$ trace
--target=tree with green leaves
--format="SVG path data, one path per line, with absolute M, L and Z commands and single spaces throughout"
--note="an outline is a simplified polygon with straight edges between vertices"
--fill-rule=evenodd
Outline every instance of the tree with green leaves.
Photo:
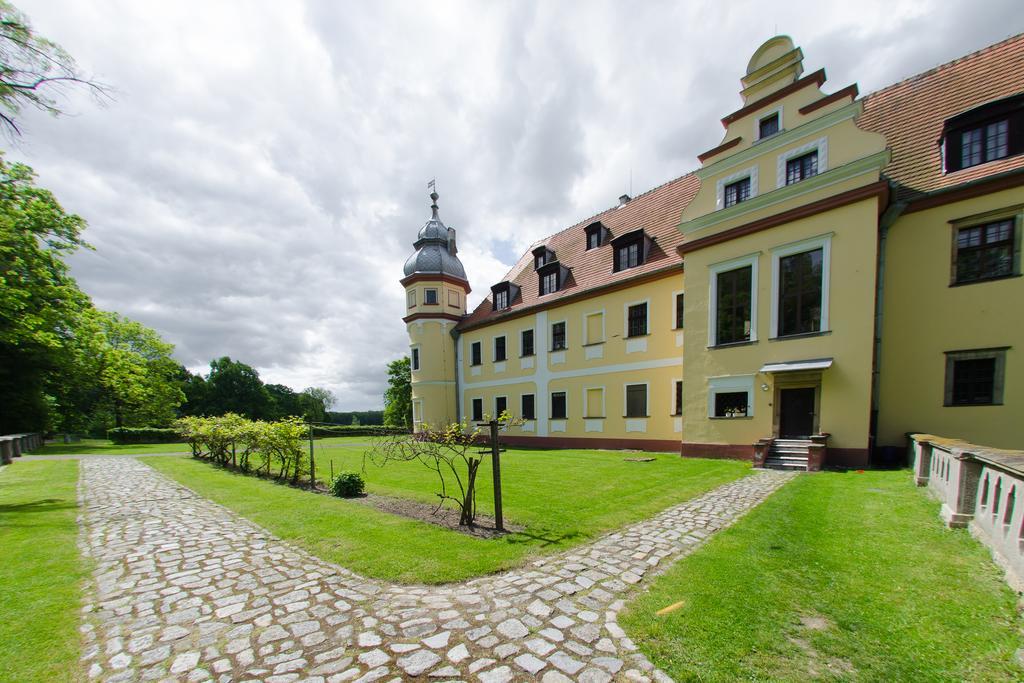
M 403 357 L 387 364 L 388 378 L 388 387 L 384 396 L 385 407 L 384 414 L 384 422 L 385 426 L 410 428 L 412 424 L 411 371 L 411 365 L 409 357 Z
M 335 403 L 336 399 L 333 393 L 327 389 L 316 387 L 308 387 L 302 391 L 300 395 L 302 403 L 305 408 L 304 415 L 306 419 L 315 422 L 325 422 L 327 410 Z
M 289 387 L 281 384 L 266 384 L 265 388 L 271 399 L 271 419 L 280 419 L 295 416 L 302 416 L 305 411 L 302 403 L 301 396 Z
M 24 107 L 31 107 L 58 116 L 64 112 L 56 96 L 63 96 L 69 87 L 84 87 L 101 100 L 109 98 L 110 88 L 84 76 L 73 58 L 57 44 L 35 32 L 26 16 L 10 3 L 0 0 L 0 124 L 9 136 L 21 135 L 18 119 Z
M 209 374 L 206 378 L 207 398 L 206 407 L 209 415 L 222 415 L 231 412 L 253 419 L 265 419 L 271 415 L 271 399 L 257 371 L 251 366 L 225 356 L 211 361 Z

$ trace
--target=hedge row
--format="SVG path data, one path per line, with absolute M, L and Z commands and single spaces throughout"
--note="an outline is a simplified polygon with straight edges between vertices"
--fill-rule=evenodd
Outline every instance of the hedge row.
M 147 444 L 170 443 L 181 441 L 181 437 L 177 429 L 171 428 L 130 428 L 123 427 L 107 430 L 107 437 L 116 444 Z
M 378 425 L 333 425 L 329 426 L 321 425 L 317 425 L 314 429 L 315 436 L 381 436 L 390 435 L 407 434 L 412 431 L 407 428 L 401 428 L 389 427 Z

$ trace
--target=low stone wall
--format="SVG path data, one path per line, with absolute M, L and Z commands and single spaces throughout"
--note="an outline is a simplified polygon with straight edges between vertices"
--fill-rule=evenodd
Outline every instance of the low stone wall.
M 22 434 L 0 435 L 0 465 L 7 465 L 13 463 L 13 458 L 20 457 L 22 454 L 36 449 L 43 445 L 44 440 L 42 435 L 37 433 L 30 433 L 26 434 Z
M 989 448 L 957 440 L 926 434 L 909 434 L 914 457 L 915 480 L 918 486 L 926 486 L 942 503 L 941 516 L 950 527 L 965 527 L 992 551 L 995 561 L 1005 569 L 1008 584 L 1019 592 L 1024 592 L 1024 452 Z

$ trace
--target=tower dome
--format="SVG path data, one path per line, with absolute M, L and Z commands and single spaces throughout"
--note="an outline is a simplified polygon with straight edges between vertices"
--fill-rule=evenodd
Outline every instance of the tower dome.
M 437 201 L 439 197 L 436 191 L 431 193 L 432 205 L 432 216 L 419 231 L 414 246 L 416 250 L 407 260 L 404 267 L 404 273 L 406 277 L 418 274 L 446 275 L 466 281 L 465 269 L 457 256 L 455 229 L 446 227 L 439 217 L 439 213 Z

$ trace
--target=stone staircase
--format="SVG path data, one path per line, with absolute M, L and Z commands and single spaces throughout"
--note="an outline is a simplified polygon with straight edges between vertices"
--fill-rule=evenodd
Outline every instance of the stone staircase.
M 788 438 L 790 439 L 776 438 L 772 442 L 763 466 L 770 469 L 807 471 L 808 467 L 808 459 L 809 449 L 812 443 L 811 439 Z

